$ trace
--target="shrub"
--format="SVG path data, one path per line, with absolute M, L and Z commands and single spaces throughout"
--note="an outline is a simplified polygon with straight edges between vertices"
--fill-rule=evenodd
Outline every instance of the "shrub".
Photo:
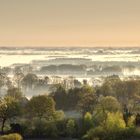
M 6 135 L 0 137 L 0 140 L 22 140 L 23 139 L 22 136 L 16 133 L 12 134 Z
M 85 134 L 89 129 L 91 129 L 93 127 L 93 123 L 92 116 L 88 111 L 84 116 L 84 120 L 83 123 L 84 121 L 83 126 L 83 130 Z
M 32 133 L 33 137 L 38 137 L 36 138 L 43 137 L 44 137 L 46 132 L 45 127 L 46 129 L 46 124 L 47 122 L 46 121 L 42 119 L 43 120 L 37 119 L 33 121 L 33 126 Z
M 140 127 L 136 127 L 134 135 L 136 136 L 134 137 L 140 138 Z
M 38 138 L 51 137 L 57 137 L 58 135 L 58 131 L 56 126 L 56 122 L 52 121 L 48 121 L 44 119 L 39 120 L 41 119 L 36 119 L 33 121 L 32 128 L 32 137 Z
M 64 120 L 58 121 L 56 122 L 56 126 L 58 130 L 58 135 L 61 137 L 66 137 L 67 133 L 66 135 L 66 128 L 67 120 L 65 118 Z
M 53 115 L 53 119 L 56 121 L 59 121 L 64 120 L 65 116 L 64 112 L 60 110 L 61 111 L 55 111 Z
M 130 127 L 135 127 L 135 118 L 136 120 L 135 116 L 132 116 L 128 118 L 127 126 Z
M 58 130 L 55 122 L 49 122 L 46 124 L 45 131 L 45 135 L 48 137 L 54 138 L 58 137 Z
M 22 136 L 27 137 L 28 137 L 32 135 L 32 127 L 31 123 L 27 121 L 27 122 L 22 123 L 21 126 L 21 132 Z
M 75 125 L 76 127 L 75 121 L 73 119 L 69 119 L 66 125 L 66 127 L 67 135 L 71 137 L 74 135 L 76 130 L 75 129 Z
M 105 129 L 103 127 L 99 126 L 100 127 L 93 128 L 89 130 L 86 134 L 86 135 L 83 136 L 83 139 L 85 140 L 89 140 L 100 139 L 104 139 L 104 138 L 106 134 Z
M 93 140 L 97 139 L 102 140 L 123 140 L 128 139 L 134 136 L 134 130 L 136 129 L 132 128 L 129 128 L 121 129 L 117 131 L 115 130 L 109 131 L 104 128 L 100 126 L 98 126 L 98 127 L 90 129 L 83 137 L 84 140 Z

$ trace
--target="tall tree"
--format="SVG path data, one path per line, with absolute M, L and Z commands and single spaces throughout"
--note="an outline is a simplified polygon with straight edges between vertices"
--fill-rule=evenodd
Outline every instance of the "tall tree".
M 22 80 L 22 85 L 26 88 L 27 92 L 29 89 L 33 89 L 37 83 L 38 81 L 38 79 L 37 75 L 30 73 L 26 75 L 25 75 L 23 79 Z
M 0 73 L 0 95 L 1 93 L 1 88 L 6 84 L 7 78 L 5 74 L 4 73 Z
M 56 91 L 52 93 L 53 98 L 56 103 L 56 107 L 57 109 L 61 109 L 65 110 L 67 107 L 67 102 L 68 104 L 67 99 L 67 95 L 66 91 L 64 87 L 60 85 L 59 84 L 56 88 Z
M 21 88 L 21 82 L 24 77 L 24 74 L 21 72 L 16 72 L 14 75 L 14 80 L 17 86 L 17 88 Z

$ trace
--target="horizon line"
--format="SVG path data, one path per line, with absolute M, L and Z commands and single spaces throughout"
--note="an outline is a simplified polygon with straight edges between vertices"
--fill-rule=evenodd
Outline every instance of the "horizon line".
M 44 46 L 44 45 L 39 46 L 38 44 L 38 46 L 34 45 L 27 45 L 23 46 L 17 45 L 9 45 L 3 46 L 5 45 L 0 45 L 0 48 L 11 48 L 9 47 L 14 48 L 29 48 L 27 47 L 34 48 L 52 48 L 50 47 L 54 48 L 58 48 L 56 47 L 61 48 L 79 48 L 77 47 L 82 48 L 122 48 L 120 47 L 127 48 L 131 47 L 135 48 L 140 47 L 140 45 L 113 45 L 115 46 L 111 45 L 99 45 L 93 46 L 79 45 L 72 45 L 74 46 L 70 45 L 57 45 L 59 46 L 55 45 L 51 46 L 47 45 Z

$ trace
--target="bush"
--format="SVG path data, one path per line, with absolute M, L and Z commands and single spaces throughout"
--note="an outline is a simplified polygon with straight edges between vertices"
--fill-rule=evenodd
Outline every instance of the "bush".
M 140 138 L 140 127 L 136 127 L 134 135 L 135 137 Z
M 113 130 L 115 131 L 108 131 L 106 135 L 105 140 L 123 140 L 131 138 L 132 134 L 131 130 L 128 128 L 124 128 L 126 129 L 122 129 L 117 131 Z
M 23 139 L 22 136 L 16 133 L 12 134 L 6 135 L 0 137 L 0 140 L 22 140 Z
M 135 116 L 132 116 L 128 118 L 127 126 L 130 127 L 135 127 L 135 118 L 136 120 Z
M 86 134 L 86 135 L 83 136 L 83 139 L 85 140 L 89 140 L 100 139 L 104 139 L 104 138 L 106 134 L 105 129 L 103 127 L 99 126 L 100 127 L 93 128 L 89 130 Z
M 103 127 L 102 126 L 98 126 L 98 127 L 90 129 L 83 137 L 84 140 L 92 140 L 97 139 L 101 140 L 99 139 L 104 140 L 123 140 L 128 139 L 134 136 L 134 132 L 135 130 L 134 128 L 130 128 L 128 127 L 124 129 L 116 130 L 118 131 L 114 130 L 107 130 Z
M 39 120 L 41 119 L 37 119 L 35 120 L 34 120 L 32 128 L 33 128 L 32 131 L 32 136 L 36 138 L 52 137 L 57 137 L 58 135 L 58 131 L 56 126 L 56 122 L 52 121 L 48 121 L 44 119 Z
M 66 129 L 67 133 L 68 136 L 73 137 L 76 131 L 76 127 L 75 129 L 76 126 L 75 121 L 73 119 L 69 119 L 66 125 Z
M 60 110 L 61 111 L 55 111 L 53 115 L 53 119 L 56 121 L 59 121 L 64 120 L 65 116 L 64 112 Z
M 86 133 L 87 131 L 88 130 L 93 127 L 93 123 L 92 116 L 89 112 L 87 112 L 84 117 L 84 129 Z
M 49 122 L 46 124 L 45 131 L 46 131 L 45 135 L 48 137 L 54 138 L 58 137 L 58 130 L 55 122 Z
M 21 132 L 22 136 L 26 137 L 30 137 L 32 134 L 32 126 L 30 122 L 27 121 L 21 124 Z
M 40 138 L 45 137 L 46 129 L 45 131 L 47 123 L 46 120 L 41 119 L 43 120 L 37 119 L 33 121 L 32 132 L 32 136 L 38 138 L 42 137 Z
M 65 118 L 64 120 L 58 121 L 56 122 L 56 126 L 58 130 L 58 135 L 61 137 L 66 137 L 67 133 L 66 127 L 67 121 Z

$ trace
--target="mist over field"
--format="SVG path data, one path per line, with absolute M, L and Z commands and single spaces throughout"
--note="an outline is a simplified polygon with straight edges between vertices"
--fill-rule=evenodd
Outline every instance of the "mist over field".
M 48 82 L 50 85 L 57 84 L 61 84 L 65 82 L 72 82 L 71 86 L 69 88 L 73 87 L 75 84 L 71 81 L 77 80 L 82 83 L 85 79 L 89 85 L 94 86 L 101 85 L 103 82 L 105 77 L 113 75 L 118 75 L 121 79 L 125 80 L 130 79 L 139 79 L 140 73 L 140 48 L 134 47 L 127 47 L 123 48 L 115 47 L 117 48 L 103 47 L 93 47 L 95 48 L 79 47 L 39 47 L 0 47 L 0 60 L 1 72 L 4 72 L 13 82 L 15 73 L 22 73 L 26 76 L 29 72 L 36 75 L 42 79 L 47 76 L 49 78 Z M 49 88 L 43 87 L 41 89 L 33 91 L 27 92 L 24 94 L 29 97 L 46 92 L 50 92 Z
M 140 75 L 140 48 L 128 47 L 130 48 L 104 48 L 106 47 L 100 48 L 88 48 L 70 47 L 72 48 L 56 47 L 37 48 L 29 47 L 22 48 L 14 47 L 1 47 L 0 50 L 0 66 L 3 67 L 7 67 L 12 68 L 20 66 L 21 67 L 26 67 L 27 65 L 32 67 L 33 72 L 39 75 L 57 75 L 68 76 L 85 77 L 85 78 L 93 76 L 109 75 L 116 74 L 122 76 Z M 13 74 L 11 70 L 9 74 Z

